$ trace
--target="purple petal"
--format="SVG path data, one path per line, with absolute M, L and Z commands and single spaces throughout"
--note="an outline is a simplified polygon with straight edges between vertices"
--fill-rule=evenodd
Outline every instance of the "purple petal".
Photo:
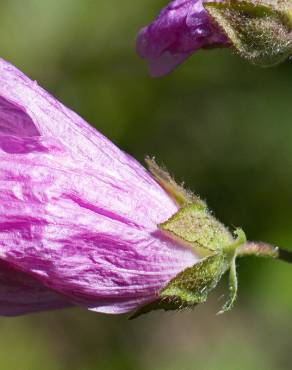
M 13 268 L 31 276 L 53 292 L 64 295 L 64 300 L 99 312 L 112 313 L 126 312 L 156 298 L 159 290 L 181 271 L 197 262 L 198 258 L 193 252 L 163 237 L 157 228 L 158 224 L 166 220 L 177 211 L 177 207 L 165 192 L 139 163 L 118 148 L 74 113 L 65 107 L 15 68 L 0 59 L 0 97 L 2 102 L 0 109 L 0 259 Z
M 214 24 L 203 6 L 203 0 L 174 0 L 169 3 L 161 12 L 154 22 L 140 31 L 137 40 L 137 51 L 140 56 L 148 61 L 151 75 L 156 76 L 160 76 L 168 73 L 181 63 L 197 50 L 203 47 L 209 47 L 228 46 L 227 36 Z

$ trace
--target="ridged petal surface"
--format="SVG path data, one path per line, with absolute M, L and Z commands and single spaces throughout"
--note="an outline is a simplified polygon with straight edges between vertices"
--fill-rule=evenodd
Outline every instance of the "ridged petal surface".
M 137 161 L 119 149 L 115 145 L 10 64 L 0 59 L 0 267 L 0 313 L 9 314 L 9 302 L 11 302 L 11 314 L 28 313 L 31 300 L 31 311 L 61 307 L 70 304 L 82 305 L 99 312 L 112 313 L 127 312 L 156 298 L 158 291 L 175 275 L 198 261 L 195 253 L 163 237 L 156 225 L 166 220 L 177 211 L 177 207 L 166 193 Z M 18 286 L 19 279 L 12 280 L 10 292 L 8 282 L 15 271 L 25 278 Z M 14 307 L 13 290 L 18 296 Z

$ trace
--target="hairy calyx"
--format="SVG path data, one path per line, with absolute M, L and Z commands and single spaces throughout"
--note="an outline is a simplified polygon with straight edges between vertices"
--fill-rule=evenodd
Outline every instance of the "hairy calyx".
M 248 242 L 242 229 L 237 229 L 232 233 L 212 215 L 207 206 L 199 197 L 185 190 L 183 186 L 177 184 L 169 174 L 155 163 L 154 159 L 146 158 L 149 169 L 156 180 L 170 195 L 180 208 L 175 214 L 166 221 L 157 226 L 168 237 L 194 250 L 197 255 L 201 256 L 201 260 L 197 263 L 181 272 L 170 281 L 159 293 L 159 299 L 139 309 L 132 317 L 133 318 L 150 311 L 159 309 L 172 310 L 187 308 L 191 308 L 206 301 L 210 292 L 215 288 L 225 273 L 229 272 L 229 293 L 228 298 L 219 313 L 226 312 L 232 308 L 237 298 L 238 284 L 236 265 L 237 257 L 252 256 L 278 259 L 292 263 L 292 252 L 261 242 Z

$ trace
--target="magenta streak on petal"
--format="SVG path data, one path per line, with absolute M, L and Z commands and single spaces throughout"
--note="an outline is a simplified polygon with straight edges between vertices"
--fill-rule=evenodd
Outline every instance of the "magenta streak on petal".
M 19 233 L 24 240 L 41 240 L 41 236 L 39 233 L 40 228 L 47 224 L 44 220 L 43 220 L 27 216 L 25 217 L 12 217 L 6 216 L 7 221 L 1 222 L 0 220 L 0 231 L 5 237 L 5 233 Z
M 139 228 L 139 225 L 135 224 L 135 222 L 129 220 L 109 210 L 104 209 L 96 206 L 91 203 L 88 203 L 83 200 L 79 197 L 72 194 L 70 195 L 63 194 L 63 197 L 72 200 L 72 201 L 77 203 L 80 207 L 82 207 L 109 218 L 126 224 L 135 227 Z
M 9 103 L 9 110 L 4 103 L 0 107 L 0 257 L 3 262 L 40 285 L 55 306 L 55 294 L 62 295 L 64 301 L 86 307 L 97 312 L 114 313 L 128 312 L 157 297 L 159 290 L 181 271 L 197 262 L 198 258 L 193 252 L 160 235 L 156 225 L 166 220 L 177 211 L 177 207 L 172 200 L 143 167 L 129 155 L 123 152 L 74 113 L 60 103 L 7 62 L 0 60 L 0 100 Z M 7 122 L 13 121 L 13 130 L 9 133 Z M 0 272 L 5 278 L 6 270 L 0 266 Z M 5 302 L 5 297 L 0 295 L 0 305 Z M 39 299 L 35 289 L 33 300 Z M 36 306 L 32 304 L 32 311 L 37 310 Z M 38 308 L 46 309 L 45 303 Z M 11 315 L 15 311 L 11 306 Z
M 33 152 L 46 152 L 47 150 L 46 148 L 41 145 L 40 144 L 37 139 L 35 139 L 32 137 L 21 138 L 21 140 L 16 136 L 0 135 L 0 147 L 4 152 L 12 154 L 23 154 Z

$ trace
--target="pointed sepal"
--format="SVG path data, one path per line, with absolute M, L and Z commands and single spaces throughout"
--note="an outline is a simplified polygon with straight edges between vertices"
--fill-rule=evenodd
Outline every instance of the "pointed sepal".
M 197 196 L 191 192 L 185 189 L 183 185 L 176 184 L 176 182 L 166 170 L 157 165 L 154 158 L 146 157 L 145 161 L 149 170 L 153 176 L 156 180 L 173 199 L 179 206 L 184 206 L 188 204 L 196 204 L 206 208 L 206 203 Z
M 169 297 L 179 297 L 180 300 L 189 306 L 193 306 L 195 304 L 202 303 L 206 301 L 209 294 L 217 285 L 223 275 L 229 269 L 229 262 L 224 253 L 216 253 L 203 259 L 192 267 L 185 270 L 172 279 L 169 283 L 160 293 L 160 297 L 164 298 Z
M 150 312 L 159 310 L 168 311 L 175 311 L 184 309 L 188 308 L 192 308 L 195 306 L 194 304 L 190 305 L 186 302 L 184 302 L 178 297 L 163 297 L 165 298 L 160 298 L 143 306 L 139 309 L 131 316 L 128 318 L 131 320 L 135 319 L 141 316 Z
M 205 302 L 210 292 L 215 288 L 225 272 L 228 270 L 230 262 L 224 253 L 218 253 L 204 258 L 199 262 L 193 266 L 184 270 L 169 282 L 165 288 L 160 291 L 159 295 L 159 299 L 144 306 L 131 316 L 131 319 L 135 318 L 154 310 L 165 310 L 163 311 L 177 310 L 185 308 L 192 308 L 198 304 Z

